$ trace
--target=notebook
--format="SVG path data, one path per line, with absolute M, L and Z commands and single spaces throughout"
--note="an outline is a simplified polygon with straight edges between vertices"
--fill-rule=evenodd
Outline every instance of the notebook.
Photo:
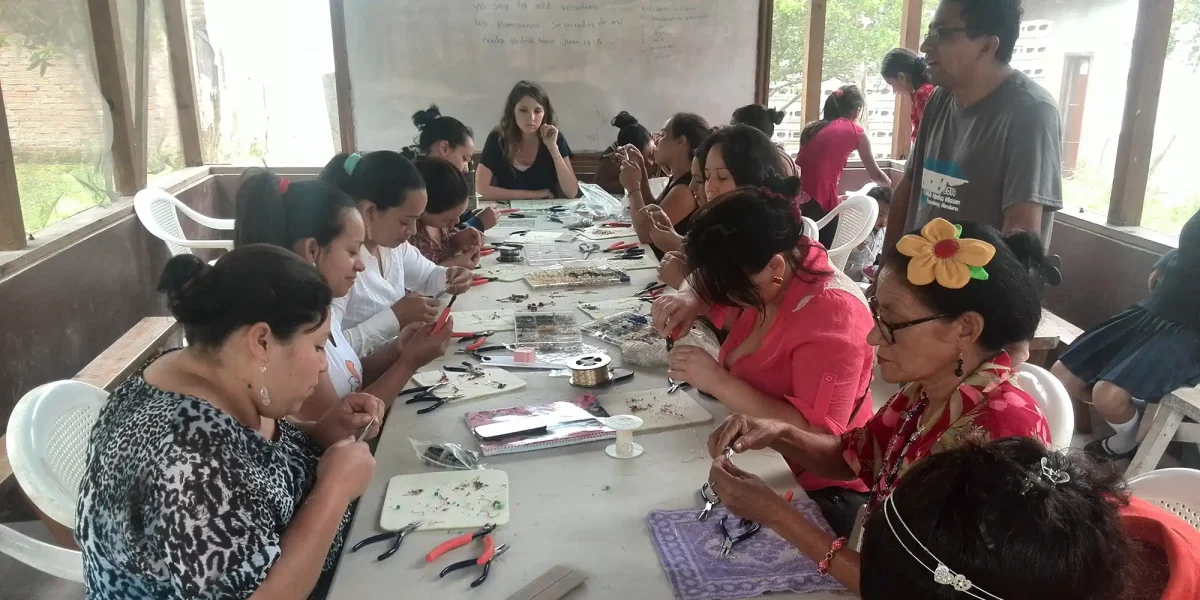
M 552 448 L 612 439 L 616 436 L 614 431 L 591 417 L 599 416 L 604 417 L 609 416 L 594 396 L 589 394 L 567 401 L 467 413 L 466 418 L 468 427 L 472 432 L 478 426 L 527 419 L 541 419 L 547 426 L 545 432 L 526 436 L 491 440 L 477 440 L 485 457 Z

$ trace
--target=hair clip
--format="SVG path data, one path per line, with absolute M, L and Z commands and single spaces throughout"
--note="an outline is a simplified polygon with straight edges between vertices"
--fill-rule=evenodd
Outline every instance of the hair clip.
M 277 188 L 280 194 L 285 194 L 290 186 L 290 180 L 283 178 L 279 178 L 277 185 Z
M 1001 598 L 975 585 L 964 575 L 953 571 L 922 544 L 903 521 L 895 504 L 894 493 L 886 497 L 883 504 L 884 516 L 889 528 L 899 544 L 915 561 L 932 574 L 935 582 L 939 584 L 952 587 L 957 591 L 980 600 L 1002 600 Z M 898 533 L 892 522 L 893 517 L 899 522 L 910 538 L 924 553 L 934 560 L 936 567 L 931 568 L 908 547 Z
M 352 175 L 357 165 L 363 156 L 360 153 L 356 152 L 348 155 L 344 162 L 344 169 L 347 175 Z
M 1032 488 L 1034 479 L 1039 477 L 1054 487 L 1060 484 L 1065 484 L 1071 480 L 1070 474 L 1064 469 L 1055 469 L 1049 466 L 1049 462 L 1048 457 L 1042 457 L 1039 464 L 1033 466 L 1030 474 L 1026 481 L 1021 493 L 1023 495 L 1027 493 Z
M 980 240 L 961 238 L 961 226 L 954 225 L 942 218 L 935 218 L 922 228 L 919 235 L 907 234 L 897 243 L 896 248 L 900 253 L 911 258 L 907 273 L 908 281 L 914 285 L 926 285 L 935 281 L 943 287 L 950 289 L 960 289 L 966 286 L 971 279 L 986 280 L 990 277 L 984 267 L 992 260 L 996 251 L 993 245 Z

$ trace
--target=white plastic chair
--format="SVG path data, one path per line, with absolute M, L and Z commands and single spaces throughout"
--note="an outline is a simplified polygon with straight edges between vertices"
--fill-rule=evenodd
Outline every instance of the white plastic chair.
M 819 236 L 819 228 L 816 222 L 809 218 L 801 216 L 801 218 L 803 235 L 813 240 L 818 240 Z
M 1045 369 L 1029 363 L 1023 363 L 1017 368 L 1020 387 L 1037 401 L 1049 425 L 1052 447 L 1060 451 L 1068 449 L 1071 445 L 1074 428 L 1074 412 L 1070 396 L 1065 387 L 1055 376 Z
M 831 248 L 828 253 L 830 264 L 839 270 L 844 270 L 851 252 L 869 236 L 873 229 L 878 216 L 878 205 L 874 199 L 866 195 L 865 191 L 854 193 L 815 224 L 821 230 L 840 216 Z
M 232 240 L 190 240 L 186 238 L 180 224 L 177 209 L 194 221 L 211 229 L 230 231 L 234 229 L 234 219 L 219 219 L 206 216 L 192 209 L 169 193 L 157 188 L 148 188 L 136 193 L 134 200 L 135 211 L 141 223 L 151 234 L 165 242 L 173 255 L 188 254 L 192 253 L 192 249 L 220 249 L 233 250 Z
M 9 419 L 6 435 L 6 446 L 13 475 L 31 501 L 45 514 L 64 526 L 73 529 L 80 482 L 86 467 L 87 449 L 91 431 L 108 396 L 104 390 L 79 381 L 67 380 L 53 382 L 37 387 L 19 400 Z M 82 559 L 80 553 L 36 540 L 7 527 L 0 527 L 0 550 L 37 569 L 65 579 L 82 582 Z
M 1149 472 L 1129 480 L 1129 489 L 1134 496 L 1153 503 L 1178 516 L 1196 529 L 1200 531 L 1200 470 L 1181 468 L 1169 468 Z

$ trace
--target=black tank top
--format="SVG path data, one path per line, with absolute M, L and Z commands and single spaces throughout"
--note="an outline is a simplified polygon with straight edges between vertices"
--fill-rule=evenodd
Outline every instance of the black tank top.
M 673 189 L 681 185 L 686 186 L 690 185 L 692 178 L 691 172 L 689 171 L 677 179 L 670 181 L 656 201 L 660 206 L 665 200 Z M 690 229 L 690 224 L 695 213 L 695 209 L 693 211 L 675 224 L 674 229 L 676 233 L 685 237 Z M 651 250 L 660 261 L 665 253 L 651 243 Z

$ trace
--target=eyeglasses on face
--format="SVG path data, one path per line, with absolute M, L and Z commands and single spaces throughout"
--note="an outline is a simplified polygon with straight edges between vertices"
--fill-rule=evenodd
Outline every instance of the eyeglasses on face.
M 873 295 L 868 301 L 869 307 L 875 324 L 884 339 L 889 345 L 896 344 L 895 332 L 908 328 L 951 316 L 949 313 L 943 313 L 909 321 L 898 323 L 892 323 L 882 318 L 879 312 L 879 303 Z
M 925 41 L 931 43 L 938 43 L 947 39 L 954 34 L 968 31 L 968 27 L 944 27 L 931 25 L 928 29 L 925 36 Z

